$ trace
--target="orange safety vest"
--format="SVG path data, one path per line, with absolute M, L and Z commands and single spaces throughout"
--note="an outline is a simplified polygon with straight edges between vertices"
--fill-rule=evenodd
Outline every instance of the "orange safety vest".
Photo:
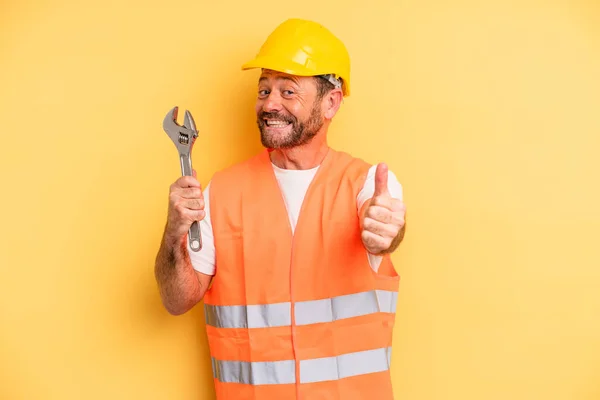
M 372 270 L 361 239 L 356 199 L 370 165 L 347 154 L 330 149 L 309 187 L 302 206 L 293 236 L 284 203 L 267 151 L 217 173 L 211 181 L 210 200 L 216 257 L 216 274 L 204 298 L 207 329 L 217 400 L 277 400 L 282 399 L 323 400 L 393 399 L 390 369 L 391 346 L 399 280 L 389 257 L 385 256 L 377 273 Z

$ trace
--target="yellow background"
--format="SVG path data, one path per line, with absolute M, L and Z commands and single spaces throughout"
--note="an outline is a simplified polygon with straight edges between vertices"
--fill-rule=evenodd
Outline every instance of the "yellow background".
M 177 152 L 160 127 L 165 114 L 174 104 L 191 110 L 201 131 L 192 160 L 204 185 L 215 171 L 260 150 L 253 109 L 257 73 L 239 71 L 276 25 L 291 16 L 321 21 L 345 41 L 352 57 L 352 91 L 331 128 L 330 144 L 372 162 L 387 161 L 404 185 L 409 227 L 405 243 L 394 258 L 403 277 L 395 336 L 392 374 L 397 400 L 590 400 L 600 398 L 600 116 L 600 4 L 596 1 L 454 1 L 430 0 L 261 2 L 233 1 L 3 1 L 0 6 L 1 235 L 0 240 L 0 399 L 210 399 L 214 398 L 201 306 L 181 317 L 171 317 L 161 306 L 154 281 L 153 264 L 165 220 L 168 187 L 180 174 Z

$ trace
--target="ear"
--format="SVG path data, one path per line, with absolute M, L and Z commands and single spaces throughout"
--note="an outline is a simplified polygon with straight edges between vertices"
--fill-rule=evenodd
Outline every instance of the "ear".
M 327 94 L 323 100 L 324 106 L 324 117 L 328 119 L 332 119 L 336 114 L 340 107 L 343 100 L 343 93 L 341 89 L 336 88 L 331 91 Z

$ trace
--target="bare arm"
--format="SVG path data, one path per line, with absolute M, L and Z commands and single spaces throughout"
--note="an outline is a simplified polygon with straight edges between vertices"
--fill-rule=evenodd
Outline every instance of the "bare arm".
M 193 308 L 196 304 L 202 300 L 213 276 L 204 274 L 194 270 L 191 264 L 187 251 L 185 239 L 179 244 L 164 237 L 160 248 L 156 258 L 155 271 L 155 275 L 163 304 L 169 313 L 173 315 L 181 315 Z
M 161 244 L 155 262 L 155 276 L 163 304 L 169 313 L 177 316 L 185 313 L 202 300 L 213 276 L 200 273 L 193 269 L 186 247 L 187 233 L 193 221 L 201 221 L 204 217 L 204 201 L 199 182 L 193 177 L 186 176 L 177 180 L 170 188 L 168 217 Z

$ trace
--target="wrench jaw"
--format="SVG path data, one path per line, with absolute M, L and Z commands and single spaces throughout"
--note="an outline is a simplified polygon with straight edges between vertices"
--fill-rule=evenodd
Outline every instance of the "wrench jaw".
M 177 123 L 178 107 L 176 106 L 168 112 L 163 121 L 163 128 L 174 143 L 181 155 L 189 155 L 197 137 L 198 137 L 198 132 L 195 127 L 195 123 L 190 112 L 186 110 L 184 121 L 184 125 L 182 126 Z
M 184 120 L 184 122 L 183 126 L 192 131 L 197 132 L 195 122 L 191 114 L 188 110 L 186 110 Z
M 198 132 L 196 128 L 195 122 L 190 112 L 186 110 L 184 118 L 184 122 L 183 127 L 189 131 L 189 134 L 183 133 L 180 132 L 179 142 L 183 141 L 185 144 L 189 145 L 189 151 L 191 152 L 194 144 L 198 136 Z

